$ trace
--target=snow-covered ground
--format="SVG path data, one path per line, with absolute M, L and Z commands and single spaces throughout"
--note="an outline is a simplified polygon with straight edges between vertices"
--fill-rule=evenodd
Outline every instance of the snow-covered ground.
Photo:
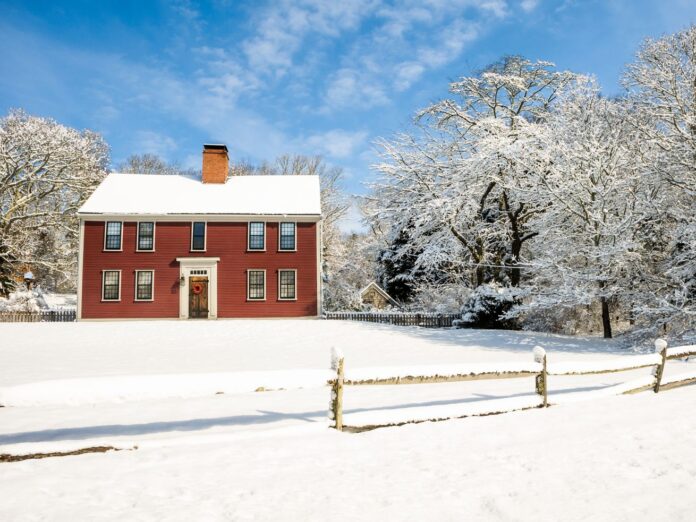
M 0 464 L 0 518 L 4 520 L 287 520 L 292 521 L 335 520 L 497 520 L 630 521 L 693 521 L 693 503 L 696 496 L 696 417 L 691 416 L 696 390 L 686 388 L 655 395 L 626 396 L 498 416 L 405 426 L 357 434 L 342 434 L 308 422 L 291 429 L 189 438 L 185 432 L 175 439 L 142 444 L 137 450 Z
M 696 388 L 611 398 L 611 385 L 649 374 L 649 369 L 607 375 L 548 378 L 554 408 L 378 430 L 360 434 L 337 433 L 327 427 L 328 389 L 325 385 L 332 346 L 344 351 L 347 371 L 370 375 L 387 367 L 464 367 L 489 364 L 530 366 L 534 345 L 544 346 L 550 362 L 612 361 L 652 350 L 648 345 L 629 351 L 610 341 L 530 333 L 465 330 L 435 330 L 335 321 L 303 320 L 234 320 L 209 322 L 170 321 L 0 324 L 0 405 L 0 453 L 20 454 L 71 450 L 100 445 L 136 450 L 0 464 L 0 520 L 45 519 L 304 520 L 324 519 L 459 519 L 526 520 L 530 518 L 576 520 L 686 519 L 696 475 L 696 449 L 690 443 L 696 420 L 687 414 L 696 398 Z M 346 387 L 344 399 L 345 423 L 433 412 L 477 412 L 498 401 L 526 403 L 537 399 L 531 378 L 414 385 Z M 667 375 L 694 369 L 694 364 L 670 360 Z M 567 402 L 594 397 L 603 398 L 572 404 Z

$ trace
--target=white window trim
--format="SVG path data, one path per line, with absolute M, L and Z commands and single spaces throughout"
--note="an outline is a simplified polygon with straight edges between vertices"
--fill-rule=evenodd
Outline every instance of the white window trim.
M 124 222 L 117 220 L 108 220 L 104 222 L 104 228 L 103 251 L 105 252 L 123 252 L 123 236 Z M 107 235 L 108 223 L 120 223 L 120 249 L 107 249 L 106 245 L 107 241 Z
M 190 237 L 190 252 L 207 252 L 207 239 L 208 235 L 207 230 L 207 221 L 197 220 L 191 222 L 190 230 L 191 228 Z M 200 222 L 204 223 L 204 248 L 201 250 L 193 248 L 193 239 L 194 223 L 200 223 Z
M 139 302 L 150 302 L 154 301 L 155 283 L 155 269 L 144 269 L 142 270 L 135 270 L 134 293 L 134 301 Z M 152 272 L 151 291 L 151 298 L 147 299 L 139 299 L 137 289 L 138 291 L 138 275 L 143 272 Z
M 121 302 L 122 275 L 122 270 L 118 269 L 103 269 L 102 272 L 101 297 L 101 302 Z M 105 283 L 105 274 L 108 272 L 118 272 L 119 276 L 118 283 L 118 299 L 104 299 Z
M 266 252 L 267 227 L 267 223 L 264 221 L 247 221 L 247 252 Z M 250 248 L 251 226 L 249 226 L 253 223 L 263 223 L 263 249 L 254 249 Z
M 278 252 L 297 252 L 298 235 L 297 230 L 298 232 L 297 221 L 283 221 L 278 223 L 278 243 L 277 248 Z M 292 223 L 294 226 L 294 249 L 281 249 L 281 228 L 283 223 Z
M 266 269 L 259 269 L 253 268 L 251 269 L 247 269 L 247 301 L 254 302 L 266 301 L 267 291 L 267 286 Z M 253 272 L 263 272 L 263 298 L 250 298 L 250 273 Z
M 297 269 L 283 268 L 277 270 L 277 278 L 278 282 L 277 299 L 280 301 L 296 301 L 298 293 L 297 276 Z M 294 272 L 294 288 L 295 298 L 285 298 L 281 297 L 281 279 L 280 272 Z
M 157 226 L 155 220 L 144 220 L 136 222 L 136 252 L 144 252 L 148 253 L 155 252 L 156 246 L 156 232 Z M 150 250 L 144 250 L 139 247 L 140 243 L 139 238 L 140 240 L 140 222 L 145 223 L 153 223 L 153 248 Z

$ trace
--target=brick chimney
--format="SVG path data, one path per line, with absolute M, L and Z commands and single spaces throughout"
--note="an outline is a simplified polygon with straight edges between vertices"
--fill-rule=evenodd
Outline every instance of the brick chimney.
M 226 183 L 228 175 L 229 166 L 228 151 L 226 145 L 218 144 L 204 144 L 203 150 L 202 173 L 202 183 Z

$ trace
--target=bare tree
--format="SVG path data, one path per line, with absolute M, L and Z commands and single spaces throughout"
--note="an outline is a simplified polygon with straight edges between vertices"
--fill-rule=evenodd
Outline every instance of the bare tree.
M 179 175 L 194 176 L 199 173 L 194 169 L 184 169 L 177 163 L 169 163 L 164 160 L 155 154 L 146 153 L 144 154 L 134 154 L 130 156 L 123 162 L 118 165 L 117 170 L 123 173 L 131 173 L 153 175 Z

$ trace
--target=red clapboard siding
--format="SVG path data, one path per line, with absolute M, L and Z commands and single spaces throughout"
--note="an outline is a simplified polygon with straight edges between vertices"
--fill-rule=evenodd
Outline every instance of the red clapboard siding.
M 88 220 L 84 225 L 82 288 L 82 318 L 179 318 L 179 264 L 176 257 L 219 257 L 218 270 L 218 317 L 290 317 L 313 316 L 318 314 L 317 281 L 317 252 L 316 223 L 297 223 L 297 252 L 278 252 L 278 223 L 266 223 L 266 252 L 247 252 L 247 222 L 208 222 L 206 252 L 190 252 L 191 222 L 158 222 L 155 226 L 155 252 L 136 252 L 136 222 L 123 222 L 123 252 L 103 252 L 105 222 Z M 246 301 L 247 284 L 247 269 L 266 269 L 266 300 L 262 302 L 250 302 Z M 101 302 L 102 270 L 121 270 L 121 302 Z M 154 270 L 154 302 L 135 302 L 135 270 Z M 297 269 L 297 301 L 278 301 L 278 269 Z

